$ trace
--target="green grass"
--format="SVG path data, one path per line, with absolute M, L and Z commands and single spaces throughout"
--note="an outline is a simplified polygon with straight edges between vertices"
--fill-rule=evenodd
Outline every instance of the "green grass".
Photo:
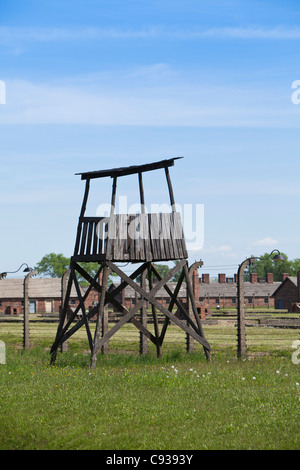
M 300 445 L 299 416 L 300 408 L 300 365 L 293 364 L 291 342 L 299 337 L 298 332 L 290 332 L 284 342 L 272 343 L 272 353 L 268 356 L 242 361 L 236 359 L 234 331 L 228 327 L 206 327 L 207 336 L 212 342 L 212 361 L 208 364 L 201 349 L 192 354 L 186 354 L 183 348 L 167 349 L 159 360 L 152 349 L 146 357 L 135 354 L 115 354 L 99 355 L 96 369 L 90 370 L 85 334 L 75 336 L 70 342 L 69 353 L 58 354 L 55 366 L 49 366 L 49 349 L 56 329 L 56 325 L 48 324 L 32 327 L 31 332 L 32 346 L 29 351 L 22 351 L 22 326 L 5 324 L 0 326 L 0 338 L 7 344 L 6 365 L 0 365 L 0 449 L 53 450 L 58 449 L 143 450 L 260 449 L 298 449 Z M 121 349 L 128 345 L 119 337 L 119 345 Z M 259 335 L 266 331 L 266 342 L 269 330 L 260 329 Z

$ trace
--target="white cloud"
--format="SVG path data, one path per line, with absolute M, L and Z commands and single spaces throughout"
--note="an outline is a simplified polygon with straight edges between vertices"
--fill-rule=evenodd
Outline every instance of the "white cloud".
M 232 248 L 228 245 L 222 245 L 220 246 L 212 246 L 208 248 L 204 248 L 204 252 L 207 253 L 213 253 L 228 254 L 232 254 Z
M 6 27 L 0 27 L 0 43 L 5 44 L 13 44 L 25 41 L 46 42 L 52 42 L 84 40 L 101 40 L 106 39 L 115 40 L 138 39 L 160 39 L 164 38 L 169 39 L 183 40 L 222 39 L 282 40 L 300 40 L 300 28 L 296 27 L 292 28 L 281 26 L 271 28 L 267 28 L 260 26 L 238 27 L 202 28 L 198 28 L 193 30 L 171 29 L 167 29 L 160 26 L 154 26 L 146 29 L 132 30 L 128 30 L 112 28 L 103 28 L 91 27 L 71 29 L 72 28 L 36 28 L 30 27 L 26 28 Z
M 278 241 L 269 237 L 265 237 L 264 239 L 258 240 L 253 243 L 254 246 L 272 246 L 278 243 Z
M 135 125 L 215 127 L 300 127 L 300 119 L 295 119 L 295 110 L 288 101 L 281 102 L 279 98 L 274 106 L 274 90 L 253 90 L 249 93 L 249 86 L 237 89 L 233 86 L 214 86 L 207 83 L 189 83 L 189 80 L 178 76 L 164 64 L 155 64 L 150 67 L 103 74 L 94 77 L 73 77 L 69 80 L 65 79 L 47 83 L 37 83 L 21 80 L 6 80 L 6 105 L 1 107 L 0 124 L 85 124 L 108 125 Z

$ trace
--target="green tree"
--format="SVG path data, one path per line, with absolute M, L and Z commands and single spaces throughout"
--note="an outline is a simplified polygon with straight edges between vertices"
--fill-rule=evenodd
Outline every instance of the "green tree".
M 245 280 L 248 281 L 250 280 L 250 273 L 257 273 L 259 278 L 265 278 L 267 273 L 273 273 L 274 277 L 274 281 L 282 281 L 282 274 L 285 273 L 293 274 L 293 262 L 288 259 L 287 255 L 280 253 L 285 256 L 286 260 L 273 260 L 269 253 L 266 253 L 261 256 L 255 259 L 254 263 L 249 268 L 245 270 Z
M 46 255 L 36 264 L 35 268 L 38 272 L 40 274 L 51 277 L 61 277 L 68 268 L 70 263 L 70 259 L 66 257 L 62 254 L 51 253 Z
M 296 273 L 300 271 L 300 259 L 298 258 L 297 258 L 291 261 L 291 270 L 290 275 L 296 276 L 298 274 Z
M 53 277 L 62 277 L 65 271 L 69 268 L 70 264 L 70 258 L 65 257 L 62 253 L 51 253 L 45 255 L 37 264 L 35 267 L 39 274 L 46 276 Z M 99 269 L 99 264 L 96 262 L 81 262 L 77 264 L 79 264 L 90 276 L 94 277 Z M 83 276 L 77 274 L 78 280 L 82 285 L 87 285 L 89 284 Z M 117 276 L 114 272 L 111 275 Z

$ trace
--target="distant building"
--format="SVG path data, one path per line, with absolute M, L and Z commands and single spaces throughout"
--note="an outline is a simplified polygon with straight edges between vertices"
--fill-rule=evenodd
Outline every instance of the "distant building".
M 29 293 L 30 313 L 59 313 L 61 302 L 61 278 L 32 278 L 29 282 Z M 0 314 L 6 314 L 17 315 L 23 313 L 24 309 L 24 295 L 23 291 L 24 287 L 24 279 L 2 279 L 0 282 Z M 71 296 L 70 306 L 75 308 L 78 304 L 78 300 L 76 291 L 73 286 Z
M 237 308 L 237 274 L 229 278 L 224 274 L 218 274 L 218 282 L 212 281 L 211 283 L 209 274 L 202 274 L 201 278 L 199 281 L 199 298 L 200 302 L 211 307 L 228 308 Z M 279 282 L 274 282 L 272 273 L 268 273 L 265 278 L 258 278 L 257 273 L 250 273 L 250 281 L 244 283 L 245 301 L 245 306 L 254 308 L 257 307 L 274 307 L 274 300 L 271 296 L 281 283 Z
M 199 279 L 198 270 L 196 270 L 192 278 L 195 300 L 199 303 L 208 308 L 214 307 L 227 308 L 237 308 L 237 276 L 229 278 L 224 274 L 218 274 L 218 282 L 210 281 L 210 274 L 203 274 Z M 272 273 L 268 273 L 265 278 L 258 278 L 257 273 L 251 273 L 249 282 L 244 282 L 245 290 L 245 303 L 246 307 L 274 307 L 274 299 L 272 295 L 282 282 L 274 282 Z M 136 302 L 138 298 L 135 290 L 128 285 L 123 291 L 123 298 L 118 298 L 118 301 L 123 304 L 126 308 L 131 308 Z M 156 293 L 156 298 L 166 306 L 170 299 L 163 287 Z M 186 284 L 183 282 L 178 297 L 183 303 L 186 296 Z M 176 288 L 176 283 L 169 282 L 168 284 L 172 292 Z M 118 284 L 112 284 L 111 289 L 116 288 Z
M 288 309 L 289 312 L 300 312 L 300 272 L 298 272 L 296 276 L 290 276 L 287 274 L 285 274 L 283 280 L 273 294 L 276 309 Z
M 257 273 L 252 273 L 249 282 L 245 282 L 245 307 L 272 307 L 288 309 L 288 305 L 299 301 L 299 281 L 285 273 L 283 282 L 273 282 L 273 274 L 269 274 L 263 279 L 258 278 Z M 200 278 L 197 270 L 193 273 L 192 282 L 197 308 L 202 307 L 207 314 L 212 307 L 233 309 L 237 307 L 237 276 L 229 278 L 224 274 L 219 274 L 217 282 L 210 280 L 209 274 L 202 274 Z M 31 278 L 29 284 L 30 313 L 48 314 L 59 313 L 61 305 L 61 278 Z M 23 289 L 24 279 L 1 279 L 0 284 L 0 314 L 6 314 L 17 315 L 23 313 Z M 139 300 L 139 295 L 133 287 L 127 286 L 115 299 L 127 309 L 132 308 Z M 88 311 L 99 303 L 99 292 L 92 288 L 85 302 L 85 306 Z M 156 299 L 168 308 L 170 298 L 163 286 L 156 294 Z M 79 305 L 77 293 L 73 285 L 70 298 L 69 306 L 72 311 Z M 186 303 L 186 284 L 182 283 L 177 299 L 182 303 Z M 177 284 L 177 282 L 169 282 L 168 286 L 173 293 Z M 109 289 L 110 293 L 119 284 L 114 282 Z M 83 296 L 86 291 L 86 287 L 80 287 Z M 109 303 L 110 308 L 114 307 Z

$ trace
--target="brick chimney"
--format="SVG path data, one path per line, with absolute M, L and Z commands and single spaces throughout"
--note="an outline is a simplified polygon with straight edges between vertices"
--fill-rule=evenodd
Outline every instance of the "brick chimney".
M 282 281 L 284 281 L 288 276 L 289 278 L 289 274 L 287 273 L 282 273 Z
M 258 277 L 257 273 L 250 273 L 250 282 L 253 283 L 257 283 L 258 281 Z
M 218 282 L 221 283 L 226 283 L 226 274 L 218 274 Z
M 193 287 L 193 291 L 196 302 L 199 302 L 200 293 L 199 288 L 199 280 L 198 269 L 194 269 L 196 270 L 193 273 L 192 281 Z
M 210 283 L 209 274 L 202 274 L 202 283 L 204 284 L 208 284 Z
M 266 282 L 270 284 L 272 284 L 274 281 L 273 277 L 273 273 L 267 273 L 266 276 Z
M 297 301 L 300 302 L 300 271 L 298 271 L 297 274 L 297 294 L 298 298 Z

